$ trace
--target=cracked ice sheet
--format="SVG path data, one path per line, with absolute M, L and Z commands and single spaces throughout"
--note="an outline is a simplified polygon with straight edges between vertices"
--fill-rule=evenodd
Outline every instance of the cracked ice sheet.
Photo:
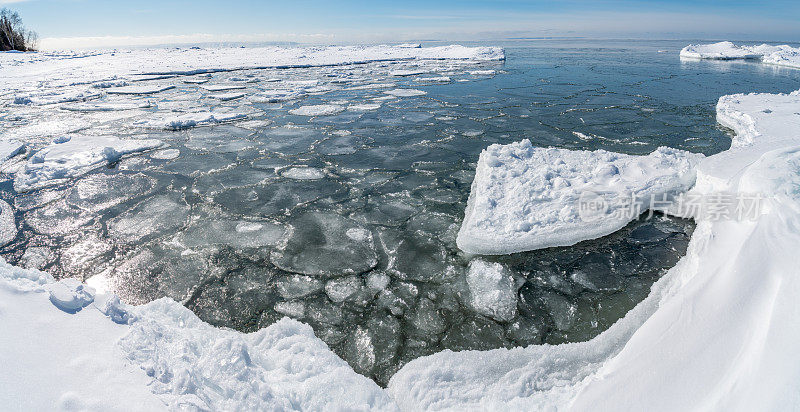
M 635 194 L 642 211 L 647 210 L 651 196 L 661 200 L 663 195 L 674 196 L 691 188 L 695 180 L 695 165 L 704 156 L 679 150 L 662 147 L 647 156 L 634 156 L 602 151 L 575 151 L 564 149 L 533 147 L 528 139 L 507 145 L 491 145 L 481 153 L 457 244 L 464 252 L 480 254 L 505 254 L 556 246 L 565 246 L 611 234 L 638 217 L 638 213 L 625 213 L 627 208 L 625 201 Z M 608 207 L 604 213 L 580 216 L 578 208 L 580 199 L 585 193 L 600 196 Z
M 122 156 L 161 147 L 162 141 L 151 139 L 133 139 L 123 140 L 115 137 L 105 136 L 75 136 L 71 138 L 62 138 L 45 147 L 32 155 L 25 166 L 15 176 L 14 187 L 17 192 L 22 192 L 55 184 L 67 179 L 78 177 L 103 164 L 119 160 Z
M 42 79 L 50 79 L 49 86 L 87 83 L 114 76 L 140 74 L 195 74 L 248 69 L 334 66 L 374 62 L 412 60 L 416 61 L 433 60 L 493 61 L 505 59 L 502 47 L 467 47 L 456 45 L 435 47 L 413 48 L 380 45 L 374 46 L 290 47 L 206 48 L 194 49 L 145 49 L 106 51 L 89 53 L 69 52 L 58 53 L 0 54 L 0 77 L 4 80 L 0 86 L 0 91 L 19 90 L 26 87 L 36 87 Z M 148 90 L 135 85 L 133 89 L 116 90 L 139 92 Z

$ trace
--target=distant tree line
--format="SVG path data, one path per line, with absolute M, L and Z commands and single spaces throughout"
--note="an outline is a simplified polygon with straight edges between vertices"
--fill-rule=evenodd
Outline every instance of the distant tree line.
M 34 32 L 25 28 L 18 13 L 3 7 L 0 11 L 0 51 L 8 51 L 12 50 L 23 51 L 27 51 L 34 50 L 39 36 Z

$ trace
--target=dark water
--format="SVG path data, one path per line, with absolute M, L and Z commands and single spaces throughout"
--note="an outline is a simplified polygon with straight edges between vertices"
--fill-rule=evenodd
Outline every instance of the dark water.
M 280 104 L 249 103 L 245 100 L 211 104 L 188 85 L 157 95 L 162 107 L 180 106 L 185 101 L 235 108 L 247 106 L 270 125 L 235 124 L 173 132 L 143 132 L 119 123 L 119 134 L 160 138 L 181 151 L 176 159 L 159 159 L 146 155 L 129 158 L 64 185 L 16 195 L 7 181 L 1 197 L 14 205 L 23 224 L 18 239 L 2 251 L 9 262 L 45 269 L 60 277 L 102 278 L 128 302 L 143 303 L 166 295 L 180 301 L 211 324 L 247 331 L 258 330 L 287 315 L 311 324 L 317 334 L 358 371 L 383 384 L 408 360 L 445 349 L 484 349 L 588 340 L 610 326 L 647 295 L 650 285 L 683 256 L 694 224 L 666 216 L 637 220 L 613 235 L 571 246 L 498 257 L 467 256 L 454 245 L 479 153 L 488 145 L 530 139 L 534 145 L 645 154 L 663 145 L 711 155 L 729 147 L 730 137 L 715 123 L 715 105 L 719 96 L 739 92 L 787 92 L 797 88 L 800 71 L 743 62 L 680 61 L 677 53 L 687 42 L 559 40 L 507 42 L 505 62 L 468 65 L 437 62 L 428 64 L 440 73 L 397 78 L 386 75 L 389 69 L 413 68 L 411 63 L 386 63 L 352 67 L 219 73 L 211 82 L 250 77 L 247 93 L 268 87 L 257 79 L 316 80 L 333 90 Z M 471 260 L 501 262 L 517 281 L 517 316 L 501 321 L 477 314 L 467 302 L 464 275 Z M 375 103 L 382 102 L 380 109 L 318 117 L 293 116 L 288 111 L 301 105 Z M 381 101 L 383 89 L 351 89 L 360 85 L 389 81 L 428 92 L 423 96 Z M 451 76 L 447 84 L 417 82 L 416 77 Z M 468 73 L 477 70 L 496 70 L 496 75 Z

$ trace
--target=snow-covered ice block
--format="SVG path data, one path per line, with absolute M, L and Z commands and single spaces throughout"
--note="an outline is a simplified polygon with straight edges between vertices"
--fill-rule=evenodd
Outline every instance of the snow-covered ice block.
M 639 215 L 626 213 L 626 209 L 646 211 L 651 199 L 660 200 L 664 195 L 671 196 L 684 192 L 693 186 L 695 178 L 695 167 L 702 155 L 663 147 L 646 156 L 634 156 L 602 151 L 574 151 L 565 149 L 533 147 L 528 139 L 507 145 L 491 145 L 481 153 L 462 225 L 457 240 L 458 247 L 468 253 L 485 254 L 505 254 L 556 246 L 565 246 L 607 235 L 623 227 Z M 579 211 L 581 204 L 601 206 L 597 210 Z
M 58 308 L 68 313 L 74 313 L 82 309 L 93 302 L 95 294 L 94 290 L 76 279 L 68 278 L 51 284 L 47 287 L 50 294 L 50 301 Z
M 384 95 L 385 94 L 396 97 L 412 97 L 425 95 L 428 93 L 422 90 L 414 89 L 394 89 L 392 90 L 384 91 Z
M 159 147 L 164 143 L 154 139 L 124 139 L 108 136 L 75 136 L 70 138 L 59 139 L 32 155 L 26 165 L 15 175 L 14 186 L 16 191 L 21 192 L 56 184 L 68 179 L 80 176 L 97 167 L 120 159 L 126 155 Z
M 761 57 L 759 54 L 753 52 L 747 48 L 737 46 L 731 42 L 727 41 L 717 43 L 698 45 L 690 45 L 683 48 L 680 53 L 681 57 L 689 58 L 710 59 L 726 60 L 739 59 L 757 59 Z
M 250 100 L 256 103 L 277 103 L 301 98 L 306 95 L 306 92 L 301 90 L 281 89 L 275 89 L 271 90 L 266 90 L 254 95 L 250 97 Z
M 763 63 L 789 67 L 800 68 L 800 48 L 792 47 L 788 45 L 781 45 L 775 46 L 764 44 L 752 46 L 736 45 L 728 41 L 711 44 L 695 45 L 690 45 L 683 48 L 680 53 L 681 58 L 727 60 L 744 59 L 760 60 Z
M 20 153 L 25 150 L 25 144 L 17 140 L 11 139 L 7 140 L 0 140 L 0 162 L 7 160 Z
M 168 116 L 157 119 L 152 119 L 139 122 L 135 124 L 139 126 L 177 131 L 178 130 L 188 129 L 196 127 L 218 124 L 246 118 L 248 114 L 240 112 L 197 111 L 178 115 Z

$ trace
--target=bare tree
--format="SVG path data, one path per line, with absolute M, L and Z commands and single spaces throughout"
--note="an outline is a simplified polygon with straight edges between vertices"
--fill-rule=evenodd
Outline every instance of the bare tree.
M 0 11 L 0 51 L 16 50 L 21 51 L 33 50 L 39 37 L 36 33 L 25 28 L 18 13 L 3 7 Z

